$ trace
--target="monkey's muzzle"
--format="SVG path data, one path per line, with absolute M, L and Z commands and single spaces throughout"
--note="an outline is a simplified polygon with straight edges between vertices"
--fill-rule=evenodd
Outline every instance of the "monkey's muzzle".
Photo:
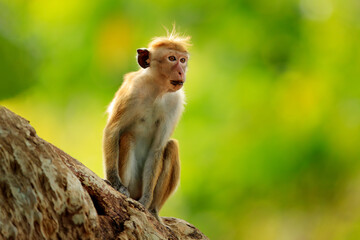
M 184 83 L 184 81 L 182 80 L 171 80 L 170 83 L 175 86 L 179 86 L 178 85 L 182 86 Z

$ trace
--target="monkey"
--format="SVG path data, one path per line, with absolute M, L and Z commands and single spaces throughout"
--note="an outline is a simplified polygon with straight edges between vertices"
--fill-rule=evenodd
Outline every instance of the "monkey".
M 158 213 L 167 199 L 177 188 L 180 178 L 180 170 L 179 147 L 178 141 L 170 138 L 184 110 L 185 98 L 183 88 L 186 78 L 187 65 L 189 57 L 188 48 L 191 44 L 189 36 L 183 37 L 173 31 L 165 37 L 154 38 L 146 48 L 137 49 L 137 61 L 140 67 L 138 71 L 126 74 L 120 87 L 116 93 L 107 110 L 108 118 L 103 134 L 103 159 L 105 179 L 109 181 L 114 188 L 128 197 L 136 200 L 152 213 L 155 218 L 162 223 Z

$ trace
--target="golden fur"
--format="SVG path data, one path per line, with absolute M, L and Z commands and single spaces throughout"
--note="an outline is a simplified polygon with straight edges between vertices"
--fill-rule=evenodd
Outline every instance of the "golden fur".
M 185 78 L 188 56 L 187 50 L 190 45 L 190 37 L 181 37 L 174 31 L 166 37 L 154 38 L 150 44 L 148 50 L 139 50 L 138 55 L 148 52 L 148 57 L 149 65 L 137 71 L 126 74 L 122 85 L 117 92 L 108 109 L 108 121 L 104 130 L 103 147 L 105 175 L 114 188 L 143 204 L 161 222 L 158 213 L 167 199 L 176 188 L 180 177 L 180 164 L 177 141 L 170 137 L 183 111 L 184 95 L 182 88 Z M 176 60 L 170 60 L 169 56 Z

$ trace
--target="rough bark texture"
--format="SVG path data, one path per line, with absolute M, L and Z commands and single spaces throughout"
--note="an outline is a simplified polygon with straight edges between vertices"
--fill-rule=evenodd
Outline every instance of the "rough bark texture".
M 0 106 L 0 239 L 208 239 L 200 231 L 190 224 L 182 220 L 174 218 L 162 218 L 167 227 L 162 225 L 140 204 L 136 201 L 126 197 L 115 190 L 102 179 L 78 161 L 51 144 L 38 137 L 35 131 L 28 121 L 10 111 L 4 107 Z

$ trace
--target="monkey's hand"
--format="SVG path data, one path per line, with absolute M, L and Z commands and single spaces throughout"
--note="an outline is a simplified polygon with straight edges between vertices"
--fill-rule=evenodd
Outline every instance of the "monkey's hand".
M 114 188 L 117 190 L 121 193 L 125 195 L 126 197 L 130 197 L 130 194 L 128 190 L 125 186 L 122 185 L 118 188 Z
M 148 196 L 146 194 L 142 196 L 138 201 L 139 202 L 146 208 L 149 208 L 150 205 L 152 200 L 152 197 Z
M 109 184 L 115 189 L 126 196 L 126 197 L 130 197 L 130 194 L 127 188 L 119 181 L 115 181 L 111 182 L 107 180 L 104 181 Z

